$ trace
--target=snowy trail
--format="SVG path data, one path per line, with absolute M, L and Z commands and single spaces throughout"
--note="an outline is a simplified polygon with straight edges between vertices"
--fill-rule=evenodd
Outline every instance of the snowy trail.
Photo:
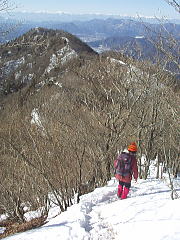
M 153 178 L 149 178 L 148 180 L 139 180 L 137 184 L 132 181 L 132 187 L 129 196 L 126 200 L 119 200 L 116 195 L 117 183 L 115 179 L 113 179 L 104 187 L 95 189 L 93 192 L 82 196 L 80 203 L 72 206 L 65 212 L 54 218 L 49 220 L 49 222 L 40 228 L 23 233 L 17 234 L 13 236 L 4 238 L 8 240 L 46 240 L 50 239 L 55 240 L 118 240 L 123 239 L 154 240 L 180 240 L 180 201 L 176 200 L 172 201 L 170 198 L 170 190 L 161 180 L 157 180 Z
M 161 181 L 153 179 L 155 180 L 143 181 L 141 179 L 139 184 L 135 185 L 132 189 L 129 198 L 125 200 L 119 200 L 116 196 L 116 191 L 117 183 L 111 182 L 109 186 L 104 189 L 104 193 L 101 188 L 102 199 L 95 200 L 95 205 L 92 209 L 88 214 L 89 218 L 89 229 L 90 239 L 98 240 L 103 239 L 120 239 L 120 237 L 126 239 L 142 239 L 146 236 L 146 240 L 147 239 L 166 239 L 166 236 L 169 237 L 169 231 L 163 235 L 163 238 L 159 237 L 157 233 L 161 228 L 162 232 L 164 227 L 169 229 L 173 234 L 174 230 L 173 224 L 169 227 L 169 219 L 173 217 L 172 212 L 168 213 L 166 210 L 169 204 L 171 206 L 172 202 L 170 199 L 170 191 L 168 187 Z M 174 222 L 175 225 L 179 224 L 180 217 L 178 213 L 178 218 Z M 84 196 L 83 202 L 89 206 L 90 204 L 84 200 L 88 196 Z M 154 230 L 147 236 L 150 229 Z M 97 191 L 98 196 L 98 189 L 94 191 L 95 196 Z M 176 209 L 174 206 L 174 214 L 176 213 Z M 93 202 L 96 197 L 92 196 Z M 179 201 L 175 203 L 178 205 Z M 174 239 L 172 238 L 167 238 L 168 239 Z

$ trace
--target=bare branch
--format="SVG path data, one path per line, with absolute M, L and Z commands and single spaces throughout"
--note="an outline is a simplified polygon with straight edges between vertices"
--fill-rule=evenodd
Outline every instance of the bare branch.
M 179 14 L 180 12 L 180 3 L 179 3 L 175 0 L 169 1 L 171 0 L 165 0 L 168 4 L 172 6 Z

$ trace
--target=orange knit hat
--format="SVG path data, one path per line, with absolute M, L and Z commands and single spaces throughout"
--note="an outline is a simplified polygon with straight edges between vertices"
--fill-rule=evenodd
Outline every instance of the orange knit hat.
M 135 152 L 137 152 L 137 146 L 135 142 L 132 142 L 128 147 L 128 151 Z

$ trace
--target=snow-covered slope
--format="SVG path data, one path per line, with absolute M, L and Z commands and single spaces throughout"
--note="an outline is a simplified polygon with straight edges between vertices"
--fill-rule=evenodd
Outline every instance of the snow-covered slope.
M 105 239 L 109 240 L 114 239 L 118 240 L 122 239 L 127 240 L 145 240 L 180 240 L 180 199 L 171 200 L 170 195 L 170 190 L 164 181 L 155 179 L 154 177 L 150 177 L 146 180 L 138 180 L 138 183 L 132 182 L 132 187 L 129 196 L 126 200 L 119 200 L 116 195 L 117 183 L 114 178 L 104 187 L 95 189 L 93 192 L 82 196 L 79 204 L 76 204 L 71 207 L 65 212 L 54 218 L 49 218 L 49 222 L 40 228 L 5 238 L 7 240 L 61 240 L 98 240 Z M 179 184 L 180 179 L 175 181 Z

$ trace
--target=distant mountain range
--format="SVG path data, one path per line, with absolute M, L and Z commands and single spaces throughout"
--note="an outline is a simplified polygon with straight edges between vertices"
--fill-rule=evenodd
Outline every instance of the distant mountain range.
M 7 15 L 5 14 L 1 14 L 2 17 L 8 19 L 27 21 L 34 22 L 52 21 L 65 22 L 84 21 L 88 21 L 94 19 L 104 19 L 104 20 L 108 18 L 117 19 L 129 19 L 137 21 L 140 17 L 142 22 L 146 22 L 153 23 L 157 23 L 160 21 L 156 18 L 154 17 L 142 16 L 144 17 L 132 16 L 125 16 L 109 14 L 98 14 L 100 13 L 95 14 L 91 13 L 87 14 L 75 14 L 60 12 L 49 12 L 47 11 L 31 12 L 26 11 L 22 12 L 18 12 L 18 11 Z M 169 22 L 178 24 L 180 23 L 180 19 L 167 19 Z
M 94 19 L 87 21 L 81 21 L 63 22 L 56 20 L 56 18 L 52 21 L 47 19 L 43 21 L 27 21 L 21 21 L 9 19 L 2 21 L 4 31 L 5 33 L 9 26 L 10 30 L 14 24 L 15 25 L 14 30 L 9 32 L 11 33 L 4 36 L 1 40 L 2 42 L 16 38 L 25 33 L 31 29 L 36 27 L 40 27 L 52 29 L 57 29 L 66 31 L 80 38 L 86 42 L 90 42 L 98 40 L 103 40 L 110 37 L 127 37 L 146 36 L 155 35 L 157 31 L 165 35 L 168 32 L 172 34 L 176 38 L 180 38 L 180 25 L 172 23 L 157 24 L 153 24 L 146 22 L 141 21 L 137 21 L 130 19 L 116 19 L 112 18 L 102 19 Z M 1 33 L 3 30 L 1 26 Z

